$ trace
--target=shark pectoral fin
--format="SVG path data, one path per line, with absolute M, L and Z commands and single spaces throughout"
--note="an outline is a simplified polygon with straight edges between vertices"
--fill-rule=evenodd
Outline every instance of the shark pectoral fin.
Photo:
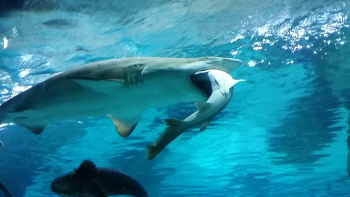
M 201 124 L 200 129 L 200 131 L 204 131 L 209 124 L 210 124 L 211 120 L 212 119 L 205 121 Z
M 90 197 L 107 197 L 107 195 L 101 190 L 97 188 L 89 188 L 84 191 L 90 196 L 88 197 L 92 196 Z
M 129 136 L 133 131 L 136 127 L 138 123 L 138 121 L 131 121 L 125 122 L 127 121 L 122 121 L 111 115 L 108 115 L 108 116 L 115 126 L 117 131 L 120 136 L 124 138 Z

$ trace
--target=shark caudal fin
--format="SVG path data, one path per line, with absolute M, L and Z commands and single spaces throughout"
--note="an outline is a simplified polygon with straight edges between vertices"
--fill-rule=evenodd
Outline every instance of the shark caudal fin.
M 158 151 L 157 147 L 153 145 L 146 145 L 147 157 L 150 161 L 151 160 L 157 156 L 160 151 Z
M 156 140 L 153 145 L 148 145 L 146 146 L 147 150 L 147 157 L 150 161 L 151 160 L 157 156 L 164 148 L 184 131 L 188 128 L 186 126 L 186 122 L 182 120 L 172 119 L 165 119 L 163 120 L 164 124 L 168 126 L 163 132 Z

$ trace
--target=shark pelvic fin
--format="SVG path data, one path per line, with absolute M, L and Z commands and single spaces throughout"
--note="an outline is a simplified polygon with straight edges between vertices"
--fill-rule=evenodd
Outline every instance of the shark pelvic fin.
M 31 131 L 31 132 L 35 134 L 39 134 L 43 132 L 43 129 L 44 131 L 47 125 L 45 124 L 30 125 L 26 124 L 30 121 L 26 118 L 16 118 L 14 122 L 17 124 L 22 126 L 26 128 Z
M 32 133 L 37 134 L 37 135 L 42 133 L 43 131 L 44 129 L 45 131 L 46 126 L 45 124 L 45 126 L 41 126 L 29 127 L 23 126 L 25 127 L 31 131 Z
M 116 118 L 111 115 L 108 115 L 108 116 L 115 126 L 117 131 L 120 136 L 124 138 L 129 136 L 133 131 L 136 127 L 138 123 L 139 122 L 133 122 L 130 124 L 129 122 L 129 124 L 120 120 Z
M 210 124 L 211 120 L 206 120 L 208 121 L 205 121 L 201 124 L 200 129 L 200 131 L 204 131 L 209 124 Z
M 175 127 L 175 128 L 179 127 L 187 122 L 184 122 L 186 121 L 175 119 L 164 119 L 163 121 L 166 126 L 171 127 Z
M 196 102 L 195 105 L 198 110 L 199 111 L 203 110 L 211 105 L 209 104 L 211 103 L 201 102 Z
M 46 122 L 41 115 L 37 111 L 30 109 L 26 109 L 28 110 L 24 110 L 16 112 L 7 112 L 6 115 L 14 120 L 13 121 L 13 122 L 26 128 L 35 134 L 40 134 L 46 128 L 47 124 Z

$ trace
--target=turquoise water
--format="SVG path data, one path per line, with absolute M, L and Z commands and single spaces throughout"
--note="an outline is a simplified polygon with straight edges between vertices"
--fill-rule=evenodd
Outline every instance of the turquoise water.
M 127 1 L 115 0 L 97 1 L 89 0 L 85 1 L 63 0 L 59 1 L 35 0 L 8 5 L 4 0 L 0 2 L 0 99 L 1 103 L 47 78 L 53 73 L 66 70 L 90 62 L 113 58 L 140 56 L 185 57 L 218 56 L 236 58 L 243 60 L 242 67 L 230 74 L 235 78 L 248 80 L 236 85 L 233 99 L 223 111 L 217 115 L 205 131 L 201 132 L 197 128 L 187 131 L 169 145 L 152 161 L 146 160 L 145 145 L 153 142 L 165 127 L 160 120 L 170 117 L 184 118 L 195 110 L 192 103 L 147 110 L 133 134 L 124 140 L 120 137 L 107 117 L 93 117 L 84 119 L 52 122 L 41 135 L 35 135 L 20 126 L 11 124 L 1 125 L 0 138 L 4 145 L 0 150 L 0 180 L 14 196 L 36 197 L 45 196 L 57 196 L 49 189 L 52 179 L 79 166 L 82 160 L 90 159 L 100 166 L 123 170 L 138 180 L 152 196 L 216 196 L 350 196 L 348 190 L 350 183 L 346 168 L 348 152 L 346 141 L 349 127 L 350 32 L 349 19 L 350 2 L 330 0 L 264 0 L 217 0 L 167 1 L 135 0 Z

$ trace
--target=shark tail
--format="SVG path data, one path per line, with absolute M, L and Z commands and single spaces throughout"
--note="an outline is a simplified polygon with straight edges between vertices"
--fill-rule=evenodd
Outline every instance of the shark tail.
M 156 146 L 152 145 L 146 145 L 147 157 L 150 161 L 151 160 L 157 156 L 160 151 L 158 151 Z
M 154 144 L 155 145 L 148 145 L 146 146 L 147 150 L 147 157 L 150 161 L 154 158 L 171 142 L 182 133 L 186 129 L 182 129 L 186 123 L 185 121 L 174 119 L 164 119 L 163 122 L 168 126 L 164 131 L 157 139 Z

